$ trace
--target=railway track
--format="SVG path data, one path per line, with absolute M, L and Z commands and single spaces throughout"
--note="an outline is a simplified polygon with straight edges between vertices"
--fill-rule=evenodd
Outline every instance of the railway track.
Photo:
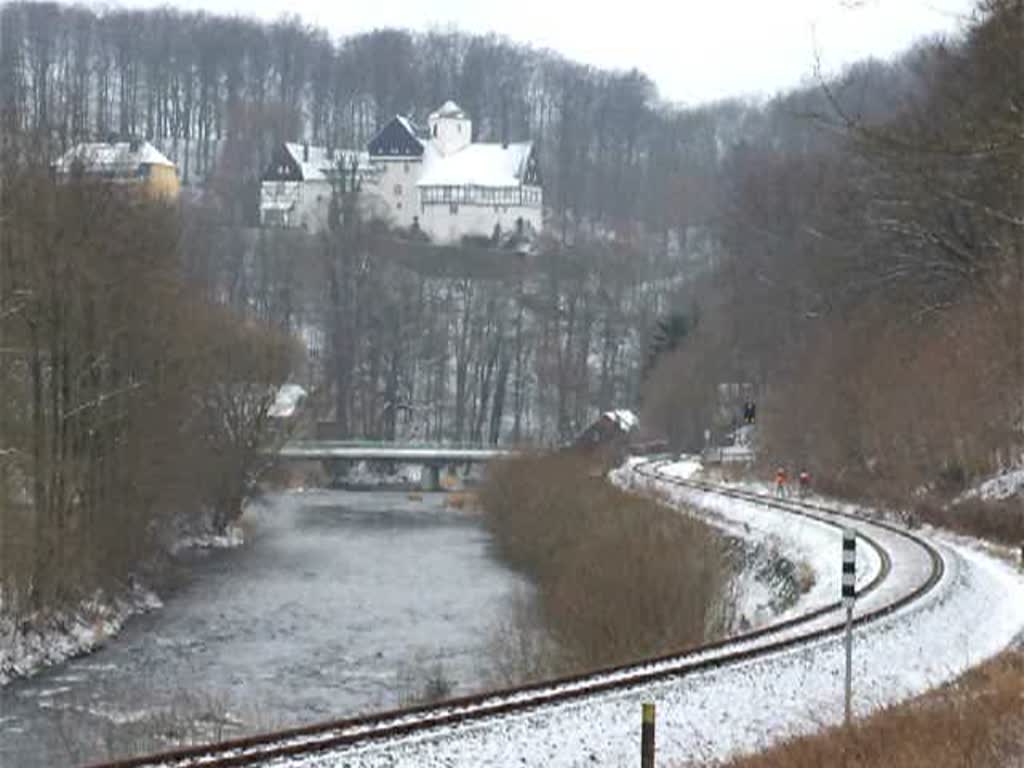
M 684 648 L 674 653 L 587 673 L 524 686 L 457 698 L 437 705 L 415 707 L 332 721 L 271 733 L 95 765 L 90 768 L 218 768 L 259 765 L 336 750 L 416 736 L 440 734 L 449 729 L 593 696 L 637 687 L 723 667 L 786 650 L 842 632 L 845 617 L 838 601 L 759 629 L 699 647 Z M 931 590 L 942 579 L 944 564 L 939 552 L 920 537 L 884 522 L 865 520 L 819 504 L 804 501 L 775 499 L 748 491 L 662 475 L 657 470 L 667 461 L 655 459 L 636 466 L 634 471 L 647 478 L 693 490 L 751 502 L 838 528 L 853 524 L 861 541 L 875 551 L 881 564 L 876 574 L 858 593 L 862 599 L 882 588 L 893 569 L 891 554 L 875 539 L 885 531 L 920 547 L 930 561 L 930 572 L 912 588 L 855 617 L 855 626 L 871 623 L 913 603 Z

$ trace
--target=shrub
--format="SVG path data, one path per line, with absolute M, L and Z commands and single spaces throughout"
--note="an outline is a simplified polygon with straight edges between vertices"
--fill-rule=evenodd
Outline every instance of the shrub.
M 726 547 L 707 525 L 649 499 L 627 493 L 610 485 L 602 476 L 592 476 L 589 464 L 575 454 L 509 459 L 491 466 L 479 496 L 500 556 L 529 575 L 537 585 L 540 616 L 562 655 L 561 671 L 592 668 L 669 652 L 702 643 L 721 629 L 724 602 L 731 576 Z
M 969 535 L 1016 546 L 1024 541 L 1024 508 L 1020 499 L 1012 499 L 993 501 L 971 499 L 955 504 L 942 504 L 932 500 L 919 501 L 914 507 L 914 514 L 921 521 Z

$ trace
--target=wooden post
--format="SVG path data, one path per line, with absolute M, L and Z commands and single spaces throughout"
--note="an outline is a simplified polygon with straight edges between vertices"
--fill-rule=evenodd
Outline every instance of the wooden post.
M 655 740 L 655 705 L 652 703 L 643 703 L 642 708 L 641 755 L 641 768 L 654 768 Z

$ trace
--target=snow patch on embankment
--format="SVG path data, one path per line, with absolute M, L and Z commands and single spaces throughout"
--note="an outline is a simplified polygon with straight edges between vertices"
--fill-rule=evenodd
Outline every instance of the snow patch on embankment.
M 954 504 L 973 499 L 980 499 L 984 501 L 1002 501 L 1020 494 L 1024 488 L 1024 469 L 1018 468 L 1002 472 L 987 479 L 970 488 L 955 499 Z
M 33 614 L 17 619 L 4 613 L 0 602 L 0 687 L 15 679 L 28 676 L 41 669 L 96 650 L 120 632 L 124 624 L 131 616 L 160 608 L 162 604 L 156 594 L 140 586 L 134 586 L 118 597 L 99 591 L 73 608 Z
M 640 474 L 636 470 L 646 459 L 634 457 L 610 474 L 611 481 L 627 490 L 656 492 L 677 509 L 696 516 L 731 538 L 741 541 L 747 552 L 743 569 L 733 587 L 736 600 L 736 628 L 758 627 L 777 620 L 790 618 L 835 602 L 840 592 L 840 572 L 836 565 L 841 547 L 841 531 L 833 526 L 808 520 L 806 525 L 794 525 L 793 516 L 780 511 L 686 488 Z M 700 473 L 702 466 L 698 458 L 685 457 L 679 461 L 657 467 L 663 478 L 689 479 Z M 857 585 L 864 586 L 876 576 L 882 564 L 873 548 L 860 547 Z M 780 587 L 796 593 L 780 595 Z M 800 586 L 795 591 L 788 585 L 795 583 Z
M 394 487 L 398 488 L 409 487 L 417 487 L 422 484 L 423 468 L 415 464 L 398 464 L 389 471 L 380 471 L 367 461 L 358 461 L 353 464 L 341 479 L 342 487 L 367 488 Z
M 157 594 L 137 580 L 115 593 L 101 590 L 71 606 L 14 617 L 0 598 L 0 688 L 16 679 L 30 676 L 42 669 L 95 651 L 117 635 L 131 617 L 161 608 L 163 604 Z M 190 549 L 230 549 L 244 544 L 244 532 L 238 525 L 229 526 L 225 533 L 220 534 L 199 526 L 181 524 L 169 537 L 164 549 L 172 556 Z

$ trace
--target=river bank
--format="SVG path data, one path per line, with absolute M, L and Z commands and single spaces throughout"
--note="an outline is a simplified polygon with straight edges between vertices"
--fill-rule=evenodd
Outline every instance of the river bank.
M 134 585 L 115 595 L 100 591 L 76 606 L 62 610 L 29 616 L 17 620 L 4 614 L 0 603 L 0 688 L 17 679 L 29 677 L 46 668 L 92 652 L 117 635 L 130 617 L 160 608 L 163 604 L 156 593 L 140 585 Z
M 215 534 L 191 529 L 178 531 L 169 542 L 161 558 L 161 566 L 152 567 L 146 576 L 131 579 L 119 588 L 112 590 L 98 590 L 71 606 L 19 617 L 7 615 L 0 600 L 0 688 L 16 680 L 30 677 L 45 669 L 88 654 L 102 647 L 117 636 L 130 618 L 163 608 L 163 603 L 158 594 L 164 585 L 172 559 L 191 549 L 230 549 L 244 544 L 244 534 L 240 526 L 231 526 L 225 534 Z
M 0 596 L 0 688 L 17 679 L 29 677 L 47 668 L 91 653 L 116 637 L 130 618 L 160 609 L 163 604 L 159 595 L 169 588 L 167 571 L 175 571 L 174 560 L 190 550 L 224 550 L 242 546 L 245 541 L 244 526 L 232 524 L 224 534 L 212 533 L 209 525 L 197 527 L 195 521 L 179 521 L 165 530 L 163 550 L 145 574 L 131 578 L 129 582 L 114 590 L 98 590 L 73 605 L 27 616 L 13 617 L 6 613 Z M 422 486 L 421 469 L 418 465 L 402 465 L 381 469 L 359 461 L 334 482 L 334 489 L 348 491 L 388 490 L 418 493 Z M 448 488 L 461 488 L 464 483 L 463 477 L 446 477 Z M 323 482 L 319 464 L 305 470 Z
M 419 697 L 438 681 L 454 695 L 489 685 L 493 636 L 518 596 L 529 592 L 529 585 L 490 556 L 490 538 L 477 517 L 449 507 L 444 494 L 326 491 L 272 494 L 245 512 L 246 545 L 227 551 L 190 550 L 182 554 L 181 580 L 163 596 L 164 608 L 129 620 L 118 636 L 91 655 L 50 668 L 0 690 L 0 764 L 31 768 L 85 762 L 401 705 Z

